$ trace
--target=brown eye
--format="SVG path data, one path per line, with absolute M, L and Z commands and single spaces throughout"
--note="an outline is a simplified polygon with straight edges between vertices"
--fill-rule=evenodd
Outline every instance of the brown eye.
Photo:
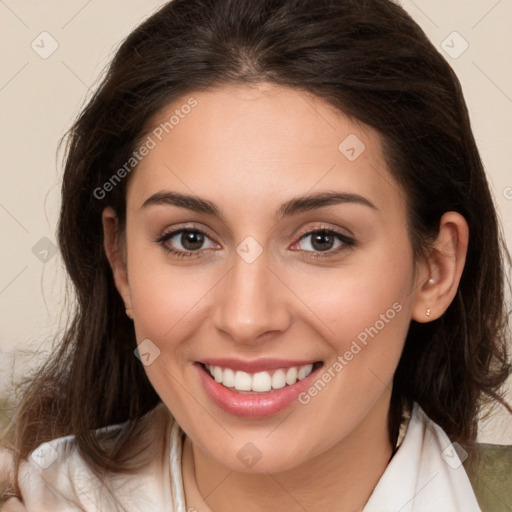
M 325 258 L 336 254 L 345 249 L 353 247 L 355 245 L 355 241 L 351 238 L 343 234 L 333 230 L 324 228 L 310 231 L 302 235 L 299 240 L 295 245 L 298 245 L 301 252 L 307 253 L 307 256 L 314 259 Z M 309 242 L 305 243 L 309 238 Z
M 333 235 L 325 232 L 320 232 L 311 235 L 311 243 L 312 247 L 319 251 L 325 251 L 331 249 L 337 238 Z
M 179 239 L 185 250 L 191 250 L 191 251 L 200 249 L 204 242 L 204 234 L 197 231 L 187 230 L 182 231 L 180 239 Z
M 203 250 L 215 248 L 216 244 L 211 240 L 209 236 L 200 229 L 192 228 L 186 229 L 182 228 L 165 234 L 155 241 L 162 245 L 166 251 L 178 257 L 191 257 L 200 256 Z M 207 241 L 211 242 L 209 246 L 205 247 L 204 246 Z
M 309 244 L 304 244 L 310 246 L 313 250 L 322 252 L 331 250 L 338 241 L 338 245 L 333 250 L 339 249 L 340 245 L 353 245 L 353 240 L 343 234 L 330 230 L 322 230 L 310 231 L 302 236 L 300 240 L 305 240 L 310 238 Z M 304 250 L 312 250 L 307 248 Z

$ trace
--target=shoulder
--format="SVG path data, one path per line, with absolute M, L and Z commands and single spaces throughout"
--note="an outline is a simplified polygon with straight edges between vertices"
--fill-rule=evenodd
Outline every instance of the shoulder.
M 467 492 L 468 496 L 473 494 L 482 511 L 500 510 L 504 505 L 512 511 L 512 497 L 510 490 L 512 483 L 512 446 L 481 443 L 476 443 L 469 453 L 456 442 L 451 442 L 442 428 L 431 420 L 420 407 L 416 405 L 416 421 L 425 425 L 425 439 L 431 448 L 429 453 L 440 454 L 449 477 L 460 486 L 472 487 Z
M 2 509 L 7 512 L 39 510 L 43 511 L 50 510 L 64 510 L 64 504 L 69 511 L 80 510 L 88 510 L 84 505 L 77 492 L 79 480 L 87 489 L 98 483 L 93 472 L 82 459 L 78 451 L 74 436 L 67 436 L 43 443 L 30 454 L 20 465 L 16 484 L 19 490 L 18 495 L 8 500 Z
M 415 500 L 426 508 L 439 506 L 444 503 L 452 510 L 481 511 L 479 504 L 464 466 L 468 453 L 456 442 L 452 442 L 444 430 L 427 415 L 419 405 L 415 402 L 411 422 L 411 426 L 416 432 L 411 434 L 411 446 L 416 437 L 416 443 L 421 451 L 418 455 L 418 480 L 426 484 L 429 492 L 423 493 Z
M 7 500 L 1 509 L 6 512 L 53 512 L 68 511 L 97 512 L 97 510 L 117 510 L 119 506 L 127 511 L 150 510 L 163 511 L 168 500 L 169 464 L 166 456 L 169 452 L 169 433 L 173 420 L 165 407 L 161 404 L 140 420 L 143 428 L 138 439 L 139 446 L 131 446 L 127 466 L 133 466 L 133 470 L 120 473 L 113 473 L 105 471 L 101 474 L 91 468 L 80 452 L 75 436 L 66 436 L 44 443 L 34 450 L 20 465 L 18 478 L 16 483 L 19 490 L 18 495 Z M 121 432 L 125 424 L 118 424 L 100 430 L 113 433 Z
M 455 444 L 451 442 L 442 428 L 429 418 L 419 405 L 415 403 L 401 444 L 380 479 L 366 507 L 365 512 L 381 512 L 395 510 L 406 512 L 430 512 L 434 510 L 442 510 L 448 512 L 454 512 L 462 510 L 466 512 L 481 512 L 462 462 L 464 455 Z
M 476 454 L 468 461 L 466 469 L 476 495 L 483 511 L 493 511 L 505 507 L 506 510 L 512 510 L 512 445 L 503 445 L 483 443 L 476 443 Z

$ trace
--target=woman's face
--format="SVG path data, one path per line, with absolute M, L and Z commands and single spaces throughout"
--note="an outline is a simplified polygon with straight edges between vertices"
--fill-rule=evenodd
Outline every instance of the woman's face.
M 387 169 L 378 135 L 370 128 L 353 121 L 318 98 L 299 91 L 261 83 L 256 87 L 229 87 L 186 95 L 159 115 L 145 144 L 148 148 L 127 186 L 126 252 L 127 282 L 116 282 L 133 317 L 144 366 L 152 385 L 196 446 L 213 459 L 234 470 L 273 472 L 292 468 L 340 444 L 385 428 L 393 373 L 397 365 L 409 325 L 417 287 L 412 249 L 407 230 L 405 196 Z M 209 364 L 217 379 L 209 376 L 204 364 Z M 246 456 L 259 458 L 253 469 Z

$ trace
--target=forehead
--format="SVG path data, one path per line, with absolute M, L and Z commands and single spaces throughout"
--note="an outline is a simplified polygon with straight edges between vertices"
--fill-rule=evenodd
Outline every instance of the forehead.
M 378 206 L 400 207 L 403 193 L 387 169 L 379 135 L 373 129 L 347 116 L 323 100 L 309 93 L 268 83 L 254 85 L 232 86 L 190 93 L 174 101 L 153 118 L 148 132 L 152 148 L 140 162 L 128 185 L 128 201 L 140 207 L 148 196 L 162 190 L 176 190 L 200 195 L 216 202 L 231 203 L 253 209 L 258 205 L 271 207 L 271 203 L 310 191 L 337 190 L 364 195 Z

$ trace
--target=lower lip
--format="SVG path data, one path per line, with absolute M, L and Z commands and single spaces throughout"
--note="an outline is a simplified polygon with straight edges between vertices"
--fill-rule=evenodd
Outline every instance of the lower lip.
M 288 407 L 297 399 L 298 395 L 306 390 L 321 369 L 323 365 L 315 369 L 310 375 L 290 386 L 288 385 L 280 389 L 268 393 L 248 394 L 237 393 L 217 382 L 209 375 L 201 364 L 196 363 L 200 378 L 206 391 L 209 396 L 220 408 L 229 413 L 237 416 L 254 418 L 270 416 L 278 413 L 284 410 Z

